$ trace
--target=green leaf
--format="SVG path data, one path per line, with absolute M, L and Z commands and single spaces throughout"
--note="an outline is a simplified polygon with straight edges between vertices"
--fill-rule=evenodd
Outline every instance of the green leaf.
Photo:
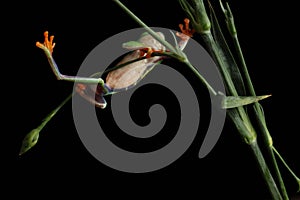
M 222 103 L 222 108 L 226 109 L 240 107 L 238 106 L 242 106 L 254 103 L 269 97 L 272 95 L 263 95 L 261 96 L 225 96 Z
M 237 64 L 229 47 L 223 34 L 216 15 L 211 5 L 210 6 L 211 14 L 212 32 L 215 40 L 218 47 L 219 54 L 224 62 L 224 66 L 219 66 L 221 67 L 225 67 L 226 70 L 229 74 L 239 95 L 246 95 L 246 91 L 242 75 L 241 74 Z

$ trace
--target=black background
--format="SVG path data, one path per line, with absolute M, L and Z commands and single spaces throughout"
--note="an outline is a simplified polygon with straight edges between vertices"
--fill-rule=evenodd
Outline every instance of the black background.
M 185 199 L 197 198 L 202 199 L 269 199 L 269 195 L 249 148 L 242 142 L 230 121 L 227 121 L 222 134 L 214 149 L 203 160 L 197 157 L 201 141 L 195 141 L 189 150 L 178 160 L 164 169 L 146 174 L 133 174 L 116 171 L 97 161 L 85 148 L 79 138 L 73 122 L 71 104 L 67 104 L 44 129 L 36 146 L 20 158 L 18 154 L 22 140 L 29 131 L 39 125 L 42 119 L 72 91 L 72 83 L 57 81 L 54 76 L 42 51 L 35 46 L 35 41 L 43 41 L 43 33 L 46 29 L 55 36 L 56 47 L 53 55 L 63 74 L 75 74 L 82 61 L 94 47 L 107 38 L 122 31 L 138 27 L 138 25 L 112 1 L 103 1 L 96 3 L 85 1 L 62 4 L 51 1 L 28 6 L 25 2 L 7 6 L 9 12 L 1 19 L 3 27 L 2 35 L 2 71 L 2 102 L 3 130 L 1 134 L 4 157 L 9 159 L 1 164 L 4 166 L 5 186 L 16 189 L 9 194 L 43 198 L 50 195 L 58 197 L 62 194 L 72 197 L 81 194 L 103 199 L 121 196 L 125 198 L 171 198 L 181 196 Z M 241 44 L 257 94 L 272 94 L 272 97 L 262 102 L 269 127 L 275 146 L 297 174 L 300 175 L 299 149 L 298 102 L 298 76 L 297 71 L 298 51 L 293 49 L 299 44 L 297 28 L 297 12 L 293 12 L 293 5 L 276 3 L 265 5 L 258 1 L 229 1 L 235 18 Z M 177 30 L 185 16 L 176 1 L 125 1 L 121 1 L 126 5 L 149 26 L 164 27 Z M 291 177 L 284 168 L 280 165 L 290 195 L 294 196 L 296 186 Z M 218 1 L 211 2 L 218 8 Z

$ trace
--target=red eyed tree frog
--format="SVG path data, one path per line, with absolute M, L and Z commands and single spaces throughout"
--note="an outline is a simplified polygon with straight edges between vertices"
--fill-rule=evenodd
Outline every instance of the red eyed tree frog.
M 105 108 L 107 104 L 104 98 L 105 95 L 113 94 L 117 92 L 126 90 L 134 86 L 163 59 L 163 56 L 153 56 L 152 52 L 163 52 L 167 51 L 166 48 L 149 34 L 147 33 L 142 34 L 138 41 L 131 41 L 123 44 L 123 47 L 133 51 L 127 55 L 116 65 L 118 66 L 125 65 L 123 66 L 111 71 L 107 74 L 105 82 L 102 78 L 88 77 L 84 77 L 70 76 L 61 74 L 57 65 L 52 55 L 55 44 L 53 42 L 54 36 L 49 36 L 47 30 L 44 34 L 44 43 L 37 42 L 36 46 L 42 49 L 47 57 L 52 70 L 58 80 L 63 80 L 76 82 L 76 92 L 84 98 L 96 106 L 103 109 Z M 182 50 L 184 49 L 189 39 L 195 31 L 189 28 L 189 19 L 184 19 L 185 25 L 179 24 L 182 33 L 177 33 L 175 34 L 182 39 L 178 42 L 178 47 Z M 165 40 L 163 33 L 157 32 L 158 36 Z
M 53 42 L 54 36 L 49 36 L 47 30 L 44 34 L 44 43 L 36 42 L 36 46 L 43 50 L 55 75 L 58 80 L 63 80 L 75 82 L 76 91 L 84 98 L 96 106 L 103 109 L 107 104 L 104 98 L 105 95 L 107 95 L 126 90 L 135 85 L 157 64 L 165 57 L 164 52 L 169 51 L 149 34 L 143 34 L 138 41 L 133 41 L 123 44 L 123 47 L 132 50 L 132 51 L 123 58 L 114 68 L 109 70 L 105 83 L 103 79 L 94 76 L 88 77 L 84 77 L 70 76 L 61 74 L 56 63 L 52 55 L 55 44 Z M 23 154 L 33 147 L 37 142 L 39 137 L 39 133 L 57 112 L 73 95 L 68 96 L 61 104 L 48 115 L 39 126 L 26 135 L 22 143 L 19 155 Z M 182 33 L 177 33 L 175 34 L 182 39 L 177 45 L 177 48 L 183 50 L 194 31 L 189 28 L 189 20 L 185 19 L 185 25 L 179 25 Z M 164 35 L 158 31 L 158 36 L 164 39 Z M 160 52 L 161 54 L 154 55 L 153 52 Z

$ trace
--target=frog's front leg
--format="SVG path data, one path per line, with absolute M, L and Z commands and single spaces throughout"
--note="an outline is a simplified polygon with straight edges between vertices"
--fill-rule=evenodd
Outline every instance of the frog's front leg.
M 44 32 L 44 43 L 36 42 L 36 46 L 42 49 L 46 55 L 52 70 L 58 80 L 62 80 L 76 82 L 75 91 L 87 100 L 98 107 L 102 108 L 102 109 L 106 107 L 107 104 L 103 96 L 104 96 L 111 93 L 111 89 L 104 83 L 103 79 L 99 78 L 91 77 L 86 77 L 70 76 L 61 74 L 55 61 L 52 55 L 54 47 L 55 47 L 55 43 L 53 43 L 54 36 L 48 36 L 48 31 Z
M 193 35 L 195 32 L 195 30 L 190 28 L 189 25 L 190 20 L 187 18 L 185 18 L 184 21 L 184 26 L 183 24 L 179 24 L 179 29 L 180 27 L 181 32 L 177 32 L 176 35 L 181 39 L 178 43 L 178 47 L 182 50 L 184 49 L 187 44 L 189 40 Z
M 62 80 L 76 82 L 91 84 L 95 84 L 102 83 L 103 81 L 101 78 L 85 77 L 70 76 L 61 74 L 55 61 L 52 55 L 54 47 L 55 47 L 55 43 L 53 43 L 54 36 L 48 36 L 48 31 L 45 31 L 44 34 L 44 43 L 36 42 L 36 46 L 42 49 L 44 52 L 47 58 L 53 72 L 58 80 Z

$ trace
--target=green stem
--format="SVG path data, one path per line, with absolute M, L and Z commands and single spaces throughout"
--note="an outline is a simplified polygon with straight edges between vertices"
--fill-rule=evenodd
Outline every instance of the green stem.
M 63 106 L 72 98 L 73 94 L 73 93 L 71 94 L 58 105 L 53 111 L 48 114 L 46 118 L 45 118 L 40 126 L 39 125 L 40 130 L 50 121 Z
M 181 55 L 176 54 L 178 53 L 168 52 L 156 52 L 151 55 L 156 56 L 165 56 L 176 59 L 177 60 L 185 64 L 196 76 L 207 88 L 214 96 L 218 95 L 218 94 L 214 89 L 206 80 L 199 72 L 189 61 L 185 54 L 183 53 L 181 53 Z
M 277 187 L 267 166 L 263 156 L 259 147 L 256 140 L 250 144 L 251 149 L 255 156 L 256 160 L 260 167 L 260 169 L 267 184 L 270 192 L 274 200 L 282 200 L 281 194 L 280 193 Z
M 38 140 L 40 131 L 45 127 L 45 126 L 56 114 L 65 104 L 65 103 L 69 101 L 73 95 L 73 93 L 70 95 L 62 102 L 52 111 L 46 116 L 40 125 L 36 128 L 32 130 L 27 134 L 23 140 L 21 148 L 19 154 L 20 155 L 24 154 L 26 152 L 34 146 L 35 146 Z
M 271 159 L 272 164 L 276 175 L 277 180 L 279 184 L 284 200 L 288 200 L 289 198 L 279 169 L 272 147 L 273 146 L 271 134 L 269 132 L 265 123 L 264 122 L 264 116 L 258 102 L 255 102 L 254 105 L 256 116 L 260 129 L 262 133 L 264 143 L 267 148 L 267 151 Z M 241 62 L 241 66 L 242 70 L 244 73 L 246 81 L 246 84 L 249 90 L 251 96 L 256 96 L 255 90 L 250 77 L 247 67 L 238 38 L 237 34 L 234 35 L 232 35 L 233 37 L 235 48 L 236 46 L 238 56 Z
M 212 87 L 206 80 L 198 71 L 186 58 L 184 62 L 192 71 L 200 80 L 208 89 L 215 97 L 217 94 L 217 93 Z
M 230 94 L 234 96 L 238 96 L 238 94 L 236 90 L 233 82 L 230 76 L 230 75 L 223 66 L 224 66 L 224 63 L 218 52 L 219 51 L 217 46 L 210 31 L 202 34 L 201 35 L 206 45 L 209 49 L 211 55 L 219 66 L 220 69 L 223 76 L 228 87 L 226 88 L 228 89 Z
M 269 132 L 265 122 L 265 118 L 262 110 L 259 103 L 255 101 L 254 106 L 256 118 L 258 122 L 259 127 L 262 133 L 263 141 L 267 149 L 267 153 L 268 153 L 271 159 L 271 163 L 274 169 L 277 180 L 280 186 L 281 192 L 283 196 L 284 200 L 289 200 L 288 195 L 279 169 L 274 154 L 272 147 L 273 145 L 271 134 Z M 250 95 L 255 96 L 256 96 L 255 90 L 251 80 L 245 60 L 243 54 L 240 44 L 238 39 L 237 32 L 234 21 L 233 15 L 230 8 L 228 3 L 226 3 L 226 9 L 223 5 L 221 1 L 220 0 L 220 4 L 224 14 L 225 14 L 227 26 L 229 32 L 233 39 L 233 42 L 237 52 L 237 55 L 241 63 L 241 69 L 243 72 L 244 76 L 246 80 L 246 85 L 249 91 Z
M 271 174 L 266 163 L 261 151 L 257 143 L 256 137 L 251 140 L 252 141 L 248 140 L 247 144 L 250 146 L 258 165 L 263 177 L 274 200 L 280 200 L 282 199 L 281 195 Z M 244 138 L 245 138 L 252 134 L 250 134 L 245 126 L 245 124 L 241 118 L 238 114 L 237 109 L 233 108 L 235 109 L 231 109 L 227 110 L 228 115 L 233 122 L 243 139 Z
M 224 58 L 221 57 L 219 53 L 218 47 L 211 33 L 212 32 L 207 32 L 201 35 L 207 47 L 209 48 L 211 55 L 214 59 L 218 65 L 225 80 L 227 88 L 229 92 L 229 95 L 236 96 L 238 96 L 238 93 L 236 89 L 232 79 L 230 75 L 225 66 L 225 64 L 223 60 Z M 251 124 L 250 120 L 244 108 L 242 107 L 238 107 L 237 109 L 246 126 L 250 133 L 252 132 L 253 128 Z
M 291 169 L 279 153 L 275 148 L 276 147 L 272 147 L 274 151 L 277 155 L 284 165 L 288 170 L 294 178 L 296 181 L 298 185 L 298 189 L 297 192 L 300 192 L 300 178 L 297 177 L 297 176 Z
M 112 0 L 117 3 L 117 5 L 121 7 L 129 16 L 133 18 L 133 20 L 137 22 L 141 27 L 145 28 L 148 33 L 150 34 L 157 40 L 162 44 L 168 49 L 173 52 L 177 52 L 175 48 L 169 43 L 165 40 L 158 36 L 158 34 L 149 27 L 142 21 L 132 12 L 122 3 L 118 0 Z
M 238 96 L 235 86 L 225 66 L 223 59 L 219 54 L 219 51 L 217 46 L 210 32 L 208 33 L 202 34 L 204 41 L 210 50 L 210 52 L 215 60 L 218 64 L 227 85 L 227 88 L 232 95 L 234 96 Z M 277 197 L 274 199 L 282 199 L 279 192 L 279 195 L 277 194 L 278 190 L 277 186 L 272 177 L 269 170 L 266 165 L 264 160 L 262 161 L 263 157 L 260 151 L 255 153 L 256 158 L 262 171 L 264 176 L 267 175 L 267 177 L 264 177 L 271 192 L 273 197 Z M 256 135 L 251 122 L 244 108 L 245 107 L 238 107 L 237 110 L 242 120 L 245 127 L 244 129 L 248 130 L 249 131 L 239 130 L 239 132 L 245 140 L 249 143 L 256 137 Z M 258 148 L 257 144 L 255 144 L 254 148 Z M 235 121 L 236 119 L 231 118 Z

